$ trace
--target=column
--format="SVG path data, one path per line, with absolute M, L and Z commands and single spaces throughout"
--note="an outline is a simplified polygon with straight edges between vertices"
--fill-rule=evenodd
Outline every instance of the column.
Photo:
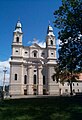
M 28 66 L 28 80 L 26 81 L 28 81 L 27 94 L 32 95 L 33 95 L 33 74 L 32 65 Z
M 23 88 L 24 80 L 23 67 L 23 63 L 21 66 L 21 74 L 20 72 L 21 76 L 21 85 L 20 83 L 21 87 L 21 94 L 25 95 L 24 94 L 24 89 Z
M 50 72 L 49 65 L 47 65 L 47 94 L 50 94 Z
M 42 66 L 38 66 L 38 95 L 43 95 L 43 79 L 42 70 Z
M 9 93 L 11 96 L 12 92 L 12 66 L 10 62 L 10 73 L 9 86 Z

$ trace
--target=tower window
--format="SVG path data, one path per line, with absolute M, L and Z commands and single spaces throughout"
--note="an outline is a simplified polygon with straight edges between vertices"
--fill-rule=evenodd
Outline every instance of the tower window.
M 18 50 L 15 51 L 18 52 Z
M 25 54 L 27 54 L 27 51 L 25 51 Z
M 50 54 L 53 55 L 53 53 Z
M 78 87 L 78 82 L 77 85 Z
M 34 75 L 34 84 L 36 84 L 36 75 Z
M 73 85 L 74 87 L 74 82 Z
M 33 71 L 36 72 L 36 70 Z
M 24 84 L 27 84 L 27 75 L 25 75 L 24 78 Z
M 79 88 L 78 91 L 79 93 Z
M 53 41 L 51 39 L 51 45 L 53 45 Z
M 53 81 L 57 80 L 56 79 L 56 76 L 54 74 L 52 77 Z
M 17 37 L 16 40 L 17 44 L 19 41 L 19 37 Z
M 73 89 L 73 92 L 75 92 L 75 89 Z
M 43 85 L 45 85 L 45 76 L 43 76 Z
M 17 80 L 17 74 L 15 74 L 15 80 Z
M 44 53 L 41 54 L 44 55 Z
M 68 92 L 68 89 L 65 89 L 65 92 Z

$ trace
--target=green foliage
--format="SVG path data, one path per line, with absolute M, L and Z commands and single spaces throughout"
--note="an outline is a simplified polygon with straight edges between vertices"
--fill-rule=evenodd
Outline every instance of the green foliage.
M 61 42 L 59 47 L 60 47 L 59 51 L 58 66 L 59 73 L 59 77 L 61 80 L 59 81 L 65 82 L 63 81 L 68 80 L 70 84 L 70 92 L 72 95 L 72 81 L 76 79 L 76 73 L 81 72 L 82 70 L 82 0 L 62 0 L 62 6 L 58 7 L 60 8 L 54 12 L 55 21 L 54 22 L 54 26 L 60 29 L 58 38 L 59 38 Z
M 58 63 L 60 71 L 60 72 L 62 71 L 63 72 L 68 71 L 70 75 L 71 74 L 74 74 L 78 72 L 81 72 L 82 70 L 82 0 L 62 0 L 62 6 L 58 7 L 60 8 L 54 12 L 55 21 L 54 22 L 55 27 L 59 28 L 60 29 L 58 38 L 59 38 L 61 42 L 60 45 L 59 54 Z
M 63 30 L 65 30 L 69 32 L 70 30 L 71 34 L 73 32 L 74 32 L 73 35 L 75 33 L 76 35 L 76 32 L 80 31 L 82 34 L 82 1 L 80 0 L 62 0 L 62 6 L 59 7 L 59 10 L 56 10 L 54 13 L 55 18 L 56 18 L 54 22 L 55 26 L 55 27 L 59 28 Z M 70 37 L 72 37 L 71 35 Z M 72 29 L 72 32 L 71 31 Z

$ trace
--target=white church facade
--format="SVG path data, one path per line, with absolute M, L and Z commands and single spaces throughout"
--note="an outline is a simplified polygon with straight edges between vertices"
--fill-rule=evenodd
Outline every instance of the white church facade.
M 19 20 L 16 25 L 15 29 L 13 33 L 12 50 L 12 52 L 10 64 L 10 78 L 9 91 L 10 95 L 47 95 L 57 95 L 70 94 L 70 86 L 68 82 L 66 82 L 63 84 L 62 85 L 59 81 L 58 84 L 54 78 L 53 80 L 53 76 L 55 72 L 54 67 L 57 65 L 56 60 L 57 62 L 56 53 L 56 39 L 53 30 L 53 28 L 49 24 L 47 31 L 46 39 L 45 44 L 46 42 L 46 46 L 45 48 L 40 46 L 36 43 L 35 43 L 30 46 L 24 46 L 23 43 L 23 37 L 22 26 Z M 80 81 L 79 79 L 78 81 L 72 83 L 72 89 L 74 94 L 79 92 L 82 93 L 82 80 L 82 76 Z
M 56 66 L 57 65 L 56 60 L 57 60 L 56 55 L 56 41 L 55 36 L 53 32 L 53 28 L 49 25 L 47 30 L 46 41 L 46 47 L 44 48 L 40 47 L 39 45 L 35 43 L 30 46 L 23 46 L 22 40 L 23 42 L 22 36 L 23 38 L 22 26 L 19 20 L 16 25 L 15 31 L 13 33 L 12 51 L 12 52 L 10 64 L 10 94 L 13 95 L 43 95 L 47 94 L 52 95 L 59 95 L 59 83 L 58 83 L 53 79 L 53 75 L 55 71 L 54 70 L 54 66 Z

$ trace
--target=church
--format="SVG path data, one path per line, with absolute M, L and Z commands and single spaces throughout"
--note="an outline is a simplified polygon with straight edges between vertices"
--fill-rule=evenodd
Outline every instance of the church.
M 46 47 L 45 48 L 38 45 L 36 42 L 34 43 L 30 46 L 24 46 L 23 43 L 23 37 L 22 26 L 20 20 L 18 20 L 15 29 L 13 33 L 12 50 L 12 52 L 10 64 L 10 78 L 9 91 L 10 95 L 15 96 L 26 95 L 24 96 L 33 95 L 70 95 L 70 86 L 68 82 L 66 82 L 63 84 L 62 85 L 59 81 L 58 84 L 54 78 L 53 80 L 53 76 L 55 72 L 54 67 L 57 66 L 56 47 L 56 40 L 54 32 L 52 27 L 49 23 L 47 30 L 45 38 Z M 73 94 L 80 93 L 82 93 L 82 74 L 79 75 L 80 77 L 78 81 L 72 83 L 72 86 Z
M 46 47 L 45 48 L 40 46 L 36 43 L 35 43 L 30 46 L 24 46 L 23 43 L 23 37 L 22 26 L 20 21 L 19 19 L 16 25 L 15 29 L 13 33 L 12 50 L 12 52 L 10 64 L 10 94 L 13 95 L 59 95 L 59 83 L 55 82 L 57 81 L 53 79 L 53 75 L 55 71 L 54 72 L 54 67 L 57 65 L 56 60 L 57 62 L 56 53 L 56 39 L 54 34 L 53 29 L 50 24 L 49 26 L 48 24 L 47 32 L 45 38 Z

